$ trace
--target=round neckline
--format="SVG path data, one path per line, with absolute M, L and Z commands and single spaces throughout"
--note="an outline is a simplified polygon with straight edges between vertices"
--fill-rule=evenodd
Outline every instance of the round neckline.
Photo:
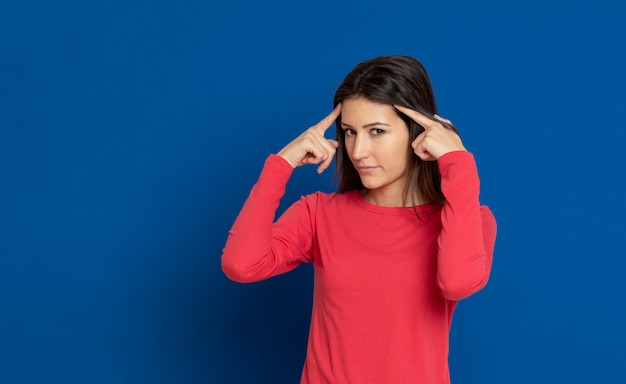
M 415 206 L 401 207 L 392 207 L 377 205 L 366 200 L 361 194 L 359 190 L 353 190 L 348 192 L 347 192 L 355 201 L 358 204 L 362 207 L 370 211 L 381 214 L 392 215 L 404 215 L 408 214 L 415 215 L 415 209 L 419 213 L 424 213 L 429 214 L 434 212 L 440 208 L 440 206 L 434 203 L 426 203 Z

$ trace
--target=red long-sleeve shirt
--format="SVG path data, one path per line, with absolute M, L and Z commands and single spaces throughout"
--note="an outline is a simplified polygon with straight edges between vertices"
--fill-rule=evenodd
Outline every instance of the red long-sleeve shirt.
M 453 312 L 457 301 L 481 289 L 488 282 L 496 233 L 496 222 L 490 210 L 479 204 L 479 181 L 473 156 L 470 152 L 456 151 L 442 156 L 438 161 L 442 178 L 441 185 L 446 201 L 443 207 L 432 204 L 418 205 L 419 220 L 412 208 L 379 206 L 366 201 L 358 191 L 337 194 L 313 193 L 293 203 L 275 223 L 275 214 L 293 168 L 281 157 L 272 154 L 266 161 L 263 170 L 229 233 L 222 257 L 222 268 L 228 277 L 238 282 L 254 282 L 291 270 L 304 261 L 314 265 L 314 295 L 307 354 L 301 378 L 301 384 L 416 383 L 449 383 L 448 356 L 449 334 Z

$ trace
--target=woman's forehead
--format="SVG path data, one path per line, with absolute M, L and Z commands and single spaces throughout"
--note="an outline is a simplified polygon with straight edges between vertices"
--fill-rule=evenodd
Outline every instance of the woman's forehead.
M 354 127 L 363 127 L 377 123 L 385 125 L 391 125 L 401 120 L 392 105 L 373 102 L 363 97 L 347 99 L 342 102 L 341 119 L 343 125 L 348 125 Z

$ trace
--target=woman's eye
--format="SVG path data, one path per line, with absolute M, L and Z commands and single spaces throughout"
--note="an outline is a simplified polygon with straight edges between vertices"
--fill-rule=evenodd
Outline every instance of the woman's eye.
M 352 129 L 345 129 L 344 131 L 346 136 L 353 136 L 357 133 Z
M 375 136 L 379 136 L 383 134 L 385 131 L 382 129 L 375 128 L 371 130 L 371 134 Z

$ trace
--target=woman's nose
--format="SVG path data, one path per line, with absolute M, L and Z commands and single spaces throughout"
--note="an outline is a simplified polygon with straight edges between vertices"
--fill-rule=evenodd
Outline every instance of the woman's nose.
M 352 155 L 353 159 L 361 159 L 367 157 L 369 153 L 369 142 L 365 136 L 361 135 L 357 135 L 354 141 L 354 145 L 352 149 Z

